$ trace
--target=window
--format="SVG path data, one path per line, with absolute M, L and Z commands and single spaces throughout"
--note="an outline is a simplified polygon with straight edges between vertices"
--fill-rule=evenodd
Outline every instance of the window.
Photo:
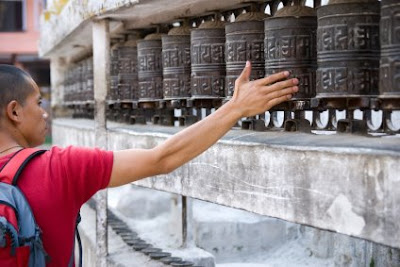
M 0 0 L 0 32 L 18 32 L 24 30 L 24 0 Z

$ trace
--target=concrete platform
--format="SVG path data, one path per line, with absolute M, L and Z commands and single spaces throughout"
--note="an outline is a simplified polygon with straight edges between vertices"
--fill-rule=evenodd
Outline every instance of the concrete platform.
M 366 137 L 334 135 L 323 135 L 276 132 L 256 132 L 237 130 L 232 130 L 219 142 L 199 157 L 168 175 L 146 179 L 136 183 L 142 186 L 184 195 L 285 220 L 362 238 L 393 247 L 400 248 L 400 165 L 400 140 L 399 136 L 383 137 Z M 172 134 L 181 129 L 177 127 L 133 126 L 114 123 L 109 123 L 108 128 L 109 149 L 114 150 L 132 148 L 150 148 L 162 142 Z M 94 146 L 94 122 L 89 120 L 55 119 L 53 123 L 53 143 L 63 146 L 71 145 Z

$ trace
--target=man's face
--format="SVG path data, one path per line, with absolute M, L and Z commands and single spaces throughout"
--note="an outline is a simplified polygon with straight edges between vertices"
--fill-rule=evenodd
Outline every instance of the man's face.
M 44 143 L 46 134 L 48 129 L 46 120 L 47 122 L 48 115 L 44 109 L 41 106 L 42 98 L 38 87 L 32 80 L 32 85 L 33 89 L 26 99 L 24 104 L 22 106 L 22 121 L 19 128 L 26 142 L 29 147 L 34 147 L 40 145 Z

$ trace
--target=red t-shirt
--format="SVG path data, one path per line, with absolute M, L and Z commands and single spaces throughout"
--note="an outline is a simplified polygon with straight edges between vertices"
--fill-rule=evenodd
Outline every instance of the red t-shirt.
M 19 186 L 25 195 L 32 209 L 36 220 L 43 233 L 42 234 L 43 245 L 46 251 L 50 256 L 51 260 L 47 266 L 59 267 L 60 266 L 67 266 L 71 256 L 74 239 L 76 217 L 81 206 L 99 190 L 105 188 L 109 183 L 113 162 L 113 153 L 109 151 L 105 151 L 98 149 L 93 149 L 74 147 L 70 147 L 63 149 L 54 146 L 52 149 L 39 156 L 31 160 L 22 173 L 18 181 Z M 14 154 L 10 154 L 0 158 L 0 167 L 4 165 L 10 158 Z

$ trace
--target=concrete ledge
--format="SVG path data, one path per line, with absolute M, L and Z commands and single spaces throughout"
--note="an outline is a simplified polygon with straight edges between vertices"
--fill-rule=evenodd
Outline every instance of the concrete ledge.
M 322 136 L 276 132 L 267 132 L 259 133 L 237 130 L 233 130 L 222 140 L 196 159 L 168 175 L 145 179 L 135 184 L 147 187 L 180 194 L 293 222 L 312 226 L 366 239 L 389 246 L 400 248 L 400 177 L 400 166 L 399 137 L 381 138 L 346 136 Z M 162 142 L 180 128 L 133 126 L 119 124 L 109 124 L 108 138 L 111 150 L 130 148 L 150 148 Z M 71 144 L 76 145 L 93 146 L 94 122 L 87 120 L 56 119 L 53 123 L 53 143 L 63 146 Z
M 71 0 L 64 7 L 60 14 L 53 14 L 47 21 L 42 14 L 41 21 L 41 27 L 39 47 L 39 55 L 43 57 L 51 57 L 56 51 L 57 57 L 66 56 L 82 53 L 86 53 L 92 50 L 92 30 L 91 19 L 100 14 L 120 8 L 127 7 L 132 5 L 138 3 L 138 0 L 113 0 L 99 1 L 91 0 L 87 1 Z

